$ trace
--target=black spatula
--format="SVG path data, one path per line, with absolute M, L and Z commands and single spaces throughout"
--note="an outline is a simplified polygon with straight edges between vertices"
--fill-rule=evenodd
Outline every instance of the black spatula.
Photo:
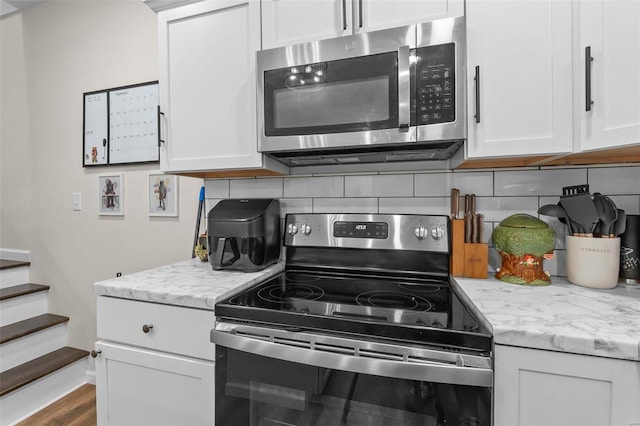
M 574 192 L 566 191 L 567 188 L 577 188 L 573 187 L 563 188 L 563 196 L 560 199 L 560 204 L 567 214 L 572 226 L 574 236 L 579 236 L 592 237 L 594 229 L 600 218 L 591 196 L 588 192 L 588 185 L 580 185 L 580 190 Z M 564 195 L 572 193 L 574 195 Z

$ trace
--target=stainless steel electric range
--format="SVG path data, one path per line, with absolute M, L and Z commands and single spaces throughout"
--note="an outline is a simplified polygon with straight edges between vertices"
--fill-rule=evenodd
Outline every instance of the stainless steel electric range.
M 492 342 L 491 334 L 464 305 L 449 281 L 449 218 L 444 216 L 358 214 L 291 214 L 286 217 L 285 229 L 286 265 L 284 272 L 216 304 L 216 325 L 210 340 L 216 344 L 216 425 L 490 425 L 493 375 L 491 354 Z

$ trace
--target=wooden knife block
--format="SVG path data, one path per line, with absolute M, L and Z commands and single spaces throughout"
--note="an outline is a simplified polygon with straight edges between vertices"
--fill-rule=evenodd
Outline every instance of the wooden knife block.
M 477 278 L 486 279 L 488 276 L 488 245 L 485 243 L 464 243 L 464 268 L 463 277 L 470 278 Z
M 450 272 L 452 276 L 471 278 L 479 278 L 486 279 L 488 276 L 488 245 L 485 243 L 465 243 L 464 238 L 465 232 L 463 219 L 455 219 L 451 221 L 452 245 L 450 260 Z
M 450 274 L 458 277 L 462 277 L 464 273 L 464 253 L 465 249 L 464 236 L 464 219 L 453 219 L 451 222 L 451 230 L 452 236 L 451 243 L 452 245 L 450 259 Z

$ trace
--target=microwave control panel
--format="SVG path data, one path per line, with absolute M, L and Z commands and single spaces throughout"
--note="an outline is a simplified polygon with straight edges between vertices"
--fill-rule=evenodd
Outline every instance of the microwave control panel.
M 423 47 L 416 49 L 417 60 L 415 74 L 417 83 L 416 104 L 416 119 L 418 125 L 424 125 L 449 122 L 455 121 L 455 43 L 446 44 Z

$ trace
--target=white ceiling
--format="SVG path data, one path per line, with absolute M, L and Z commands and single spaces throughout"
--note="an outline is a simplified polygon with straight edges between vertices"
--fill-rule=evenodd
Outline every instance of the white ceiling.
M 20 11 L 27 8 L 42 2 L 43 0 L 0 0 L 0 16 L 3 16 Z

